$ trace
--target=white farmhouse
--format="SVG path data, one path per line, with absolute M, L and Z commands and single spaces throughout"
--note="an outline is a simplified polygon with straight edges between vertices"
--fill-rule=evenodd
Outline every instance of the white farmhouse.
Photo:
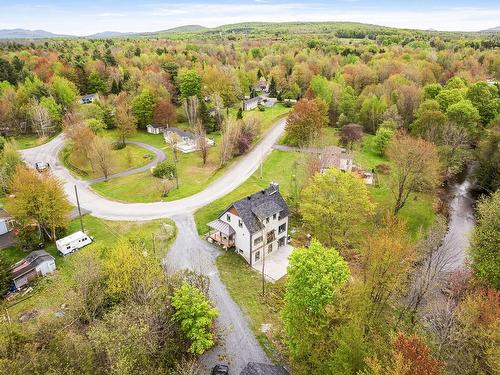
M 62 255 L 67 255 L 91 243 L 92 239 L 88 235 L 81 231 L 78 231 L 66 237 L 60 239 L 56 241 L 56 246 L 59 251 Z
M 175 127 L 163 128 L 164 139 L 167 144 L 174 144 L 173 136 L 177 138 L 178 142 L 175 142 L 175 147 L 179 150 L 184 153 L 188 153 L 193 152 L 198 150 L 198 136 L 191 132 L 187 131 Z M 214 141 L 208 138 L 205 138 L 205 141 L 209 147 L 216 145 Z
M 288 223 L 289 209 L 280 192 L 278 184 L 272 183 L 268 188 L 246 197 L 235 202 L 220 215 L 218 219 L 207 225 L 213 229 L 209 234 L 208 239 L 219 244 L 227 249 L 234 247 L 236 252 L 242 256 L 251 265 L 281 248 L 286 247 L 288 240 Z
M 55 259 L 50 254 L 43 250 L 32 251 L 26 258 L 19 261 L 12 266 L 11 269 L 13 279 L 16 289 L 20 289 L 33 279 L 39 276 L 45 276 L 46 274 L 51 273 L 56 270 Z

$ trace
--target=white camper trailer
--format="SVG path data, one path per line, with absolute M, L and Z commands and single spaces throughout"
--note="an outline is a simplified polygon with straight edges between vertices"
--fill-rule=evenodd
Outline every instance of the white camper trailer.
M 92 239 L 88 235 L 81 231 L 78 231 L 66 237 L 60 239 L 56 241 L 56 246 L 60 253 L 65 256 L 91 243 Z

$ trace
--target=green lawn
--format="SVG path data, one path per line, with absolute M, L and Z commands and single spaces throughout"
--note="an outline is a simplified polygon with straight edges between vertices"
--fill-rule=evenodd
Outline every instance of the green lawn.
M 175 224 L 170 220 L 166 219 L 144 222 L 126 222 L 106 221 L 87 215 L 83 219 L 85 231 L 94 238 L 94 243 L 85 247 L 78 252 L 92 252 L 99 246 L 113 246 L 118 238 L 136 238 L 141 237 L 145 239 L 144 243 L 147 249 L 152 250 L 152 234 L 156 234 L 156 254 L 159 260 L 164 257 L 174 240 L 176 233 Z M 52 275 L 35 280 L 32 285 L 34 289 L 31 293 L 32 297 L 10 308 L 9 313 L 14 318 L 24 311 L 35 309 L 39 310 L 42 315 L 55 313 L 63 303 L 68 303 L 71 299 L 72 272 L 75 265 L 71 255 L 64 257 L 59 254 L 54 244 L 48 244 L 45 249 L 56 259 L 57 271 Z M 12 263 L 28 255 L 15 247 L 0 250 L 0 254 L 4 256 Z M 78 219 L 70 223 L 67 233 L 72 233 L 80 229 L 80 223 Z M 17 295 L 14 300 L 9 300 L 10 304 L 24 297 Z M 167 224 L 166 228 L 161 224 Z
M 43 144 L 46 143 L 58 135 L 58 133 L 55 134 L 49 137 L 38 137 L 38 136 L 34 134 L 30 134 L 22 135 L 14 137 L 13 138 L 15 141 L 18 148 L 19 149 L 25 149 L 35 147 Z
M 114 200 L 128 202 L 152 202 L 164 200 L 165 201 L 175 200 L 192 195 L 204 189 L 215 179 L 225 172 L 231 163 L 219 169 L 219 164 L 220 134 L 210 134 L 210 138 L 216 142 L 215 146 L 209 149 L 207 162 L 204 166 L 199 152 L 187 153 L 177 152 L 178 158 L 177 166 L 179 178 L 179 189 L 173 188 L 169 193 L 167 197 L 162 197 L 159 185 L 159 180 L 151 175 L 149 171 L 93 184 L 92 187 L 96 192 L 103 196 Z M 163 148 L 168 160 L 174 160 L 174 156 L 172 150 L 163 143 Z M 164 142 L 160 134 L 155 136 L 163 142 Z M 147 139 L 144 133 L 140 133 L 142 138 Z
M 154 154 L 143 148 L 133 144 L 128 144 L 125 148 L 118 150 L 113 150 L 114 158 L 114 164 L 111 170 L 110 174 L 112 174 L 127 170 L 137 168 L 146 165 L 154 158 Z M 89 163 L 76 160 L 71 152 L 70 148 L 67 145 L 61 152 L 59 156 L 60 159 L 66 167 L 74 174 L 83 179 L 89 179 L 102 177 L 102 173 L 96 167 L 94 171 Z
M 303 156 L 299 153 L 291 152 L 285 152 L 274 150 L 268 157 L 263 164 L 262 169 L 262 179 L 260 169 L 256 171 L 253 175 L 235 190 L 223 197 L 202 208 L 195 213 L 195 217 L 198 233 L 203 234 L 208 231 L 207 223 L 213 220 L 230 204 L 235 201 L 265 188 L 273 181 L 279 183 L 281 193 L 285 198 L 290 196 L 293 191 L 293 179 L 294 163 L 299 163 L 303 160 Z M 296 178 L 300 179 L 301 175 Z
M 210 148 L 207 162 L 204 166 L 198 152 L 184 154 L 178 151 L 178 161 L 179 189 L 173 188 L 166 197 L 161 197 L 160 181 L 152 176 L 150 171 L 93 184 L 92 188 L 101 195 L 112 200 L 134 203 L 146 203 L 160 201 L 172 201 L 196 194 L 204 189 L 212 182 L 223 174 L 238 158 L 234 158 L 223 168 L 219 168 L 219 158 L 221 133 L 212 133 L 207 136 L 215 141 L 215 146 Z M 269 108 L 264 111 L 254 110 L 245 112 L 244 117 L 253 112 L 262 118 L 262 129 L 261 136 L 266 133 L 273 124 L 280 118 L 286 115 L 290 109 L 278 103 L 273 108 Z M 139 130 L 130 140 L 144 142 L 163 150 L 166 154 L 168 160 L 173 160 L 173 151 L 165 144 L 162 136 L 150 134 Z M 105 132 L 105 136 L 115 139 L 117 136 L 115 131 Z M 237 108 L 230 108 L 230 116 L 236 117 Z M 179 123 L 176 127 L 187 128 L 187 123 Z
M 247 264 L 242 257 L 232 252 L 228 252 L 216 259 L 217 266 L 221 279 L 226 286 L 231 296 L 249 318 L 252 328 L 260 344 L 273 361 L 280 361 L 279 350 L 281 346 L 279 339 L 281 335 L 281 323 L 279 314 L 282 306 L 283 296 L 285 288 L 286 278 L 283 278 L 274 284 L 265 282 L 265 296 L 262 295 L 262 277 Z M 261 332 L 262 324 L 270 325 L 268 332 Z

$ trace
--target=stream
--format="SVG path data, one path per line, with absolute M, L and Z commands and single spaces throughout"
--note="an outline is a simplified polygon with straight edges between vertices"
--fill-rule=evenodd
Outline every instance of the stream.
M 443 271 L 448 273 L 462 269 L 466 265 L 467 257 L 467 252 L 470 242 L 470 236 L 475 225 L 474 210 L 474 204 L 475 200 L 471 193 L 472 184 L 470 180 L 473 168 L 469 168 L 463 182 L 455 182 L 450 189 L 449 196 L 449 213 L 448 230 L 443 242 L 443 245 L 439 251 L 445 252 L 449 260 Z

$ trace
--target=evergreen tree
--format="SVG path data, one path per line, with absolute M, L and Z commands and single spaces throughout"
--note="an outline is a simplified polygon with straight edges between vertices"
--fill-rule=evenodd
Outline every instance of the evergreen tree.
M 276 82 L 273 76 L 271 79 L 271 81 L 269 87 L 269 96 L 273 98 L 275 98 L 279 95 L 277 91 Z

